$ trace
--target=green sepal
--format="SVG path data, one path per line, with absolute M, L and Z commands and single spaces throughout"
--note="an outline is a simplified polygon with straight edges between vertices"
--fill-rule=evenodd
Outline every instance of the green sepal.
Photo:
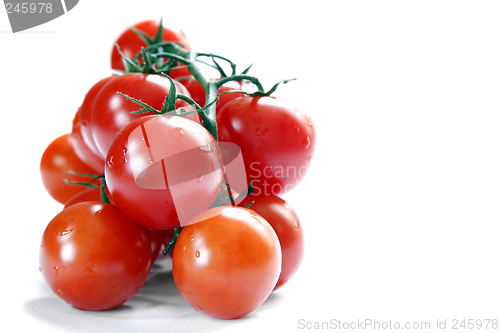
M 253 65 L 253 63 L 249 66 L 243 71 L 242 72 L 241 74 L 248 74 L 248 73 Z
M 160 114 L 160 111 L 159 111 L 145 103 L 139 100 L 127 95 L 120 92 L 116 92 L 120 95 L 125 98 L 130 100 L 143 107 L 144 108 L 138 111 L 132 111 L 131 114 L 140 114 L 148 112 L 151 112 L 155 114 Z
M 142 31 L 134 27 L 129 27 L 130 30 L 137 34 L 139 38 L 140 38 L 148 45 L 155 44 L 161 42 L 163 39 L 163 29 L 162 18 L 160 18 L 160 21 L 158 30 L 154 38 L 153 39 L 147 35 Z
M 298 79 L 296 78 L 292 78 L 294 79 L 289 79 L 283 80 L 275 84 L 268 92 L 258 91 L 257 91 L 253 93 L 248 93 L 249 96 L 258 97 L 262 97 L 269 96 L 276 91 L 277 87 L 281 84 L 285 84 L 289 82 Z
M 66 179 L 62 180 L 67 184 L 74 185 L 78 185 L 85 186 L 90 188 L 97 187 L 98 185 L 91 183 L 95 180 L 104 178 L 104 175 L 95 174 L 87 173 L 79 173 L 71 170 L 67 170 L 67 172 L 73 175 L 79 176 L 82 177 L 89 177 L 90 179 L 86 182 L 78 182 L 70 181 Z
M 142 72 L 142 71 L 141 67 L 134 62 L 128 58 L 122 53 L 120 48 L 118 44 L 114 44 L 117 49 L 119 53 L 122 58 L 122 62 L 126 73 L 138 72 Z
M 170 87 L 169 92 L 161 111 L 160 112 L 161 114 L 165 114 L 168 112 L 176 109 L 175 105 L 176 101 L 177 89 L 172 79 L 167 74 L 163 73 L 160 74 L 167 78 L 170 82 Z
M 250 208 L 254 203 L 256 201 L 252 201 L 246 206 L 245 207 L 245 208 L 250 209 Z

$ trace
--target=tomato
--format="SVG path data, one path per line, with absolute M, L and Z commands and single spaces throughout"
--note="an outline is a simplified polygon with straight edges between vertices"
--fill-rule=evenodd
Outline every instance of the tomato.
M 40 171 L 43 185 L 51 197 L 63 205 L 72 197 L 76 194 L 86 189 L 86 186 L 68 184 L 64 181 L 65 179 L 72 182 L 88 182 L 89 178 L 76 175 L 69 173 L 68 170 L 79 173 L 96 174 L 93 169 L 78 158 L 70 142 L 70 134 L 66 134 L 57 138 L 47 147 L 42 156 L 40 164 Z
M 178 116 L 154 115 L 139 118 L 130 123 L 118 133 L 110 147 L 106 160 L 105 175 L 108 188 L 117 206 L 133 220 L 142 225 L 157 229 L 169 229 L 181 226 L 213 203 L 219 192 L 223 176 L 221 168 L 222 158 L 215 140 L 209 132 L 198 123 L 186 118 Z
M 273 97 L 257 97 L 245 96 L 233 100 L 217 111 L 218 137 L 220 142 L 230 142 L 238 145 L 241 149 L 246 171 L 248 182 L 253 182 L 256 194 L 260 193 L 282 195 L 297 185 L 306 174 L 315 149 L 316 135 L 311 118 L 299 110 L 289 101 Z
M 128 73 L 114 78 L 105 84 L 100 90 L 95 98 L 91 122 L 91 130 L 98 149 L 103 157 L 105 157 L 112 141 L 117 133 L 132 120 L 148 115 L 152 115 L 152 113 L 131 114 L 131 112 L 141 110 L 142 107 L 124 97 L 117 94 L 119 92 L 139 100 L 160 111 L 170 90 L 170 81 L 165 77 L 156 74 Z M 178 93 L 190 96 L 185 87 L 178 82 L 174 81 Z M 176 103 L 176 107 L 188 106 L 189 104 L 179 99 Z M 190 119 L 198 120 L 198 115 L 190 115 Z
M 69 200 L 66 203 L 64 207 L 65 209 L 69 207 L 78 203 L 92 201 L 101 201 L 101 187 L 93 187 L 85 190 L 77 194 Z M 139 225 L 143 229 L 146 234 L 151 246 L 152 257 L 155 259 L 157 257 L 161 247 L 164 241 L 165 236 L 162 229 L 160 230 L 149 228 Z M 105 190 L 109 200 L 111 204 L 116 206 L 107 188 Z
M 127 217 L 115 206 L 99 202 L 82 202 L 69 207 L 60 212 L 48 225 L 42 237 L 40 252 L 40 268 L 46 282 L 55 293 L 66 302 L 79 309 L 97 311 L 118 307 L 136 295 L 145 282 L 150 270 L 152 262 L 151 248 L 145 233 L 138 225 Z
M 179 67 L 172 70 L 167 74 L 173 79 L 175 79 L 185 86 L 185 83 L 188 81 L 187 78 L 192 77 L 187 67 L 180 67 L 181 66 L 186 66 L 182 64 L 178 64 L 177 67 Z
M 66 208 L 75 204 L 83 202 L 92 201 L 101 201 L 101 188 L 99 186 L 95 187 L 87 188 L 82 191 L 78 193 L 67 201 L 64 206 L 64 208 Z M 105 190 L 109 200 L 111 204 L 115 205 L 113 200 L 109 193 L 109 190 L 106 188 Z
M 196 79 L 192 79 L 187 81 L 182 82 L 190 93 L 192 99 L 202 107 L 205 105 L 205 92 L 203 88 Z M 249 92 L 253 91 L 252 85 L 246 82 L 234 81 L 229 81 L 220 87 L 218 91 L 219 94 L 232 90 L 239 90 Z M 217 111 L 219 110 L 230 101 L 236 98 L 241 97 L 246 95 L 242 93 L 227 93 L 220 96 L 216 104 Z
M 143 230 L 145 232 L 148 239 L 151 247 L 152 257 L 153 262 L 155 261 L 159 254 L 161 248 L 163 244 L 164 238 L 163 230 L 156 229 L 150 228 L 140 225 L 139 225 Z
M 145 42 L 133 31 L 131 29 L 127 29 L 120 35 L 113 45 L 111 57 L 111 68 L 119 70 L 124 70 L 122 58 L 115 45 L 118 44 L 123 55 L 130 59 L 132 59 L 140 52 L 142 48 L 147 46 Z M 182 47 L 189 50 L 189 44 L 186 36 L 183 31 L 163 26 L 163 41 L 170 42 L 180 43 Z M 160 21 L 148 20 L 135 24 L 134 27 L 147 35 L 151 38 L 155 37 L 158 31 L 160 25 Z
M 281 252 L 278 238 L 269 223 L 253 211 L 239 207 L 224 206 L 213 208 L 199 215 L 190 224 L 183 228 L 177 240 L 173 255 L 172 272 L 176 286 L 184 299 L 197 311 L 215 318 L 226 319 L 234 319 L 242 317 L 252 312 L 268 298 L 278 280 L 281 264 Z
M 282 255 L 281 273 L 274 290 L 278 289 L 286 283 L 297 271 L 302 261 L 304 253 L 304 241 L 303 228 L 298 216 L 293 207 L 285 201 L 277 196 L 273 195 L 266 195 L 262 194 L 256 195 L 248 195 L 238 206 L 245 207 L 253 202 L 250 208 L 265 219 L 269 223 L 276 233 L 280 243 Z
M 96 145 L 92 134 L 91 125 L 92 110 L 93 108 L 95 98 L 97 94 L 104 85 L 109 81 L 116 76 L 112 75 L 102 79 L 93 85 L 86 94 L 82 104 L 80 108 L 80 128 L 81 134 L 85 143 L 88 147 L 95 155 L 100 156 L 104 162 L 104 158 L 99 151 Z
M 98 174 L 104 174 L 104 161 L 103 157 L 99 154 L 95 154 L 84 141 L 81 130 L 81 107 L 74 116 L 72 131 L 70 137 L 70 142 L 76 154 L 82 161 L 93 169 Z

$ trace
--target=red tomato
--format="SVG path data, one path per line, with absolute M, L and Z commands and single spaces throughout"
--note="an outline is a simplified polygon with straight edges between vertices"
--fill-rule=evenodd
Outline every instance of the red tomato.
M 186 79 L 190 77 L 192 77 L 187 67 L 181 67 L 172 70 L 167 74 L 173 79 L 177 79 L 179 82 L 185 86 L 185 84 L 187 81 Z M 183 66 L 183 64 L 179 64 L 178 66 Z M 178 80 L 182 78 L 184 80 L 180 81 L 182 80 Z
M 197 311 L 215 318 L 234 319 L 242 317 L 252 312 L 266 300 L 278 281 L 281 265 L 281 252 L 278 237 L 266 220 L 251 210 L 239 207 L 224 206 L 212 208 L 196 217 L 190 224 L 183 228 L 177 240 L 173 255 L 172 272 L 176 286 L 184 299 Z
M 42 237 L 40 252 L 40 268 L 45 280 L 53 291 L 66 302 L 79 309 L 97 311 L 110 309 L 121 305 L 137 294 L 145 282 L 150 270 L 152 262 L 151 249 L 146 235 L 140 227 L 126 216 L 115 206 L 98 202 L 83 202 L 66 208 L 49 223 Z
M 85 186 L 68 184 L 64 180 L 75 182 L 87 182 L 90 178 L 74 175 L 68 172 L 68 170 L 80 173 L 96 174 L 94 170 L 79 159 L 72 147 L 70 143 L 70 134 L 66 134 L 57 138 L 47 147 L 42 156 L 40 164 L 40 171 L 43 184 L 50 196 L 63 205 L 72 197 L 87 188 Z M 95 183 L 98 184 L 97 180 Z
M 116 134 L 131 121 L 153 113 L 131 114 L 131 112 L 141 110 L 141 106 L 117 94 L 117 91 L 139 100 L 158 110 L 162 109 L 170 88 L 170 81 L 165 77 L 156 74 L 128 73 L 114 78 L 105 84 L 100 90 L 96 96 L 92 113 L 91 128 L 95 142 L 102 156 L 106 156 L 110 145 Z M 190 96 L 185 87 L 178 82 L 174 81 L 178 93 Z M 176 107 L 188 106 L 189 104 L 179 99 L 176 103 Z M 194 120 L 198 120 L 198 115 L 189 116 Z
M 81 130 L 81 107 L 74 117 L 72 131 L 70 137 L 70 142 L 76 154 L 82 161 L 93 169 L 98 174 L 104 174 L 104 158 L 99 154 L 95 154 L 84 141 Z
M 75 204 L 83 202 L 92 201 L 101 201 L 101 190 L 99 186 L 97 187 L 87 188 L 82 191 L 78 193 L 67 201 L 64 206 L 64 208 L 66 208 Z M 107 194 L 111 204 L 115 205 L 109 193 L 109 191 L 106 187 L 106 194 Z
M 132 59 L 140 52 L 142 48 L 147 46 L 145 42 L 133 31 L 131 29 L 127 29 L 121 34 L 113 45 L 111 57 L 111 68 L 119 70 L 124 70 L 122 59 L 115 45 L 118 44 L 123 55 L 130 59 Z M 189 50 L 189 43 L 183 31 L 176 29 L 167 28 L 163 25 L 163 42 L 173 42 L 182 44 L 182 47 Z M 155 37 L 159 28 L 160 21 L 148 20 L 135 24 L 134 27 L 147 35 L 151 38 Z
M 156 229 L 150 228 L 140 225 L 139 225 L 143 230 L 146 234 L 149 241 L 151 247 L 152 257 L 153 262 L 155 261 L 159 254 L 161 248 L 163 244 L 164 238 L 163 230 Z
M 253 181 L 256 194 L 262 193 L 280 195 L 287 192 L 299 183 L 306 173 L 315 149 L 316 135 L 311 118 L 299 110 L 290 102 L 283 99 L 272 97 L 255 97 L 245 96 L 231 101 L 217 112 L 218 136 L 220 142 L 230 142 L 238 145 L 241 149 L 246 171 L 248 182 Z
M 65 209 L 69 207 L 78 203 L 92 201 L 101 201 L 101 187 L 92 187 L 94 188 L 89 188 L 77 194 L 69 200 L 66 203 L 64 207 Z M 160 230 L 149 228 L 139 225 L 143 229 L 146 234 L 151 246 L 152 256 L 154 259 L 157 257 L 161 247 L 164 241 L 165 236 L 162 229 Z M 106 189 L 106 193 L 111 204 L 116 206 L 107 188 Z
M 265 219 L 269 223 L 276 233 L 280 243 L 282 254 L 282 263 L 280 276 L 274 290 L 278 289 L 286 283 L 296 272 L 301 264 L 304 252 L 304 238 L 302 225 L 294 209 L 286 202 L 282 199 L 274 195 L 267 195 L 261 194 L 259 195 L 248 195 L 238 206 L 245 207 L 253 201 L 253 203 L 250 208 Z
M 196 79 L 192 79 L 188 81 L 182 82 L 190 93 L 192 99 L 202 107 L 205 105 L 205 92 L 203 88 Z M 235 81 L 229 81 L 220 87 L 218 91 L 219 94 L 232 90 L 240 90 L 248 92 L 252 92 L 253 88 L 251 84 L 245 82 Z M 220 110 L 224 106 L 230 101 L 236 98 L 240 97 L 245 96 L 245 94 L 239 93 L 226 93 L 228 94 L 221 95 L 216 103 L 217 110 Z
M 136 119 L 119 132 L 110 147 L 106 161 L 105 175 L 108 188 L 117 206 L 133 220 L 142 225 L 157 229 L 172 229 L 186 223 L 200 212 L 208 208 L 214 201 L 218 194 L 223 177 L 221 168 L 222 160 L 216 142 L 210 133 L 198 123 L 180 116 L 153 115 Z
M 110 80 L 116 76 L 113 75 L 102 79 L 93 85 L 86 95 L 80 108 L 80 128 L 83 139 L 86 144 L 91 151 L 98 156 L 99 156 L 103 159 L 105 159 L 99 151 L 96 145 L 92 134 L 91 125 L 91 121 L 92 111 L 94 103 L 95 98 L 100 89 Z

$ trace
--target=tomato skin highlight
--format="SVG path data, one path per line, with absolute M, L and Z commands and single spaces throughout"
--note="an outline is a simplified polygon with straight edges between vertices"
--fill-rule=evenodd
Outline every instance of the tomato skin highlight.
M 177 240 L 173 254 L 172 272 L 177 288 L 185 300 L 197 311 L 214 318 L 225 319 L 234 319 L 242 317 L 252 312 L 266 300 L 271 293 L 279 277 L 281 265 L 281 252 L 278 238 L 269 224 L 261 216 L 246 208 L 226 206 L 213 208 L 199 215 L 194 223 L 184 227 Z
M 202 152 L 201 147 L 217 143 L 211 134 L 199 124 L 185 117 L 176 116 L 154 115 L 139 118 L 130 123 L 118 133 L 110 147 L 106 161 L 105 170 L 106 183 L 116 205 L 131 219 L 144 226 L 156 229 L 170 229 L 182 226 L 177 211 L 181 207 L 185 207 L 181 211 L 194 216 L 199 213 L 195 209 L 203 210 L 208 208 L 217 197 L 223 177 L 221 168 L 194 179 L 186 179 L 186 183 L 178 184 L 175 193 L 180 194 L 174 197 L 172 193 L 172 186 L 165 179 L 162 169 L 162 160 L 192 149 L 196 149 Z M 222 157 L 216 154 L 198 156 L 197 152 L 195 161 L 181 161 L 176 167 L 183 168 L 183 162 L 187 165 L 194 165 L 213 158 L 214 164 L 222 165 Z M 148 142 L 157 154 L 154 164 L 148 151 L 137 148 L 146 146 L 143 129 L 148 133 Z M 161 186 L 147 187 L 138 183 L 134 173 L 148 174 L 147 180 L 152 184 Z M 147 173 L 148 167 L 161 173 Z M 132 133 L 142 133 L 138 136 L 131 135 Z
M 279 197 L 274 195 L 266 195 L 262 194 L 256 195 L 249 194 L 238 206 L 245 207 L 251 203 L 249 208 L 257 213 L 264 218 L 272 227 L 276 233 L 280 242 L 282 254 L 282 263 L 280 276 L 274 290 L 280 289 L 297 271 L 302 261 L 304 254 L 304 236 L 302 224 L 297 214 L 291 205 Z
M 68 184 L 63 180 L 75 182 L 88 182 L 88 178 L 68 173 L 69 170 L 79 173 L 84 173 L 95 174 L 96 171 L 79 159 L 74 150 L 70 142 L 70 134 L 68 133 L 57 138 L 49 144 L 42 156 L 40 164 L 40 171 L 43 185 L 51 197 L 63 205 L 72 197 L 87 188 L 84 186 Z M 95 183 L 98 184 L 97 180 Z
M 50 287 L 58 296 L 71 305 L 82 310 L 99 311 L 114 308 L 121 305 L 137 294 L 148 276 L 152 262 L 151 248 L 145 233 L 138 225 L 127 217 L 116 206 L 98 202 L 84 202 L 70 206 L 58 214 L 48 225 L 42 237 L 40 251 L 40 268 L 45 280 Z
M 116 47 L 117 43 L 123 55 L 130 59 L 132 59 L 140 52 L 142 48 L 147 46 L 145 42 L 133 31 L 129 29 L 122 32 L 113 45 L 111 56 L 111 69 L 124 70 L 122 58 Z M 163 26 L 163 41 L 168 42 L 173 42 L 182 44 L 182 47 L 188 50 L 190 49 L 188 39 L 182 30 L 169 28 Z M 154 38 L 158 30 L 160 21 L 156 20 L 147 20 L 135 24 L 134 27 L 143 32 L 150 37 Z
M 99 151 L 94 140 L 91 128 L 91 120 L 93 107 L 95 98 L 102 87 L 117 75 L 111 75 L 100 80 L 93 85 L 86 94 L 80 108 L 80 126 L 81 134 L 85 143 L 92 152 L 98 156 L 99 155 L 104 162 L 104 158 Z
M 99 154 L 95 154 L 90 148 L 84 141 L 82 134 L 81 127 L 81 107 L 74 116 L 72 131 L 70 137 L 70 142 L 76 154 L 83 162 L 89 166 L 94 170 L 96 174 L 104 174 L 104 158 Z
M 315 150 L 316 136 L 315 128 L 311 118 L 296 108 L 294 104 L 284 99 L 272 97 L 257 97 L 245 96 L 233 100 L 217 111 L 218 137 L 220 142 L 231 142 L 237 144 L 241 149 L 246 171 L 248 183 L 253 182 L 255 193 L 259 193 L 281 195 L 289 191 L 297 185 L 305 175 L 308 169 Z

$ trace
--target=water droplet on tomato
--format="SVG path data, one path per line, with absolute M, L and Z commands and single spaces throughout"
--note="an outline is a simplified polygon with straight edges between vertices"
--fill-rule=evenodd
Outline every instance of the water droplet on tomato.
M 198 259 L 200 256 L 200 252 L 197 250 L 195 254 L 195 255 Z
M 199 152 L 198 150 L 199 155 L 207 155 L 211 153 L 212 151 L 212 147 L 210 145 L 206 145 L 204 146 L 200 146 L 199 148 Z
M 262 136 L 261 135 L 260 130 L 258 127 L 256 130 L 255 128 L 255 132 L 258 137 Z
M 54 273 L 54 275 L 57 276 L 58 271 L 58 267 L 56 266 L 53 267 Z
M 306 136 L 303 142 L 303 143 L 306 147 L 307 148 L 309 147 L 310 143 L 310 137 L 308 136 Z
M 194 239 L 194 235 L 193 234 L 190 238 L 191 243 Z
M 184 133 L 184 129 L 179 127 L 177 127 L 168 131 L 169 135 L 174 139 L 178 141 L 182 139 Z
M 127 152 L 127 148 L 125 146 L 122 151 L 123 155 L 125 156 Z
M 63 295 L 63 291 L 60 289 L 59 288 L 58 293 L 59 295 Z
M 89 262 L 84 270 L 84 275 L 88 278 L 92 278 L 96 277 L 97 273 L 97 266 L 94 262 Z
M 100 216 L 102 212 L 102 210 L 98 210 L 94 213 L 96 216 Z
M 113 157 L 112 155 L 108 161 L 107 160 L 107 165 L 110 167 L 112 167 L 114 162 L 113 161 Z
M 312 122 L 308 122 L 308 126 L 311 127 L 313 127 L 313 123 Z
M 295 126 L 295 129 L 297 133 L 300 133 L 300 128 L 297 126 Z
M 59 236 L 63 236 L 67 235 L 73 231 L 73 228 L 69 228 L 59 232 L 58 233 Z

